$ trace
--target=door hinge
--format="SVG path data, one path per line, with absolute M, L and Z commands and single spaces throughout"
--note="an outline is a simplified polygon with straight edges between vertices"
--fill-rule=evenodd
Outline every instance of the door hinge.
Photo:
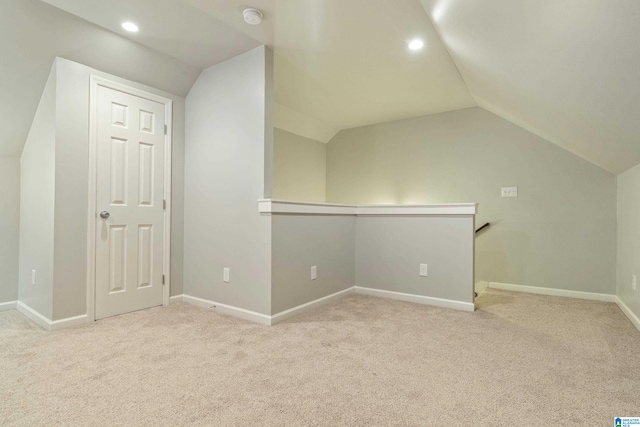
M 166 210 L 166 200 L 167 199 L 163 200 L 163 210 Z
M 165 285 L 165 275 L 162 275 L 162 284 Z
M 164 134 L 167 135 L 168 129 L 167 124 L 165 124 L 164 127 Z

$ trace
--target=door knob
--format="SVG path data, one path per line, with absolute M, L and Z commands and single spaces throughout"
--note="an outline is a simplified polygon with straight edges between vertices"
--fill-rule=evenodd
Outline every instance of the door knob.
M 110 213 L 107 211 L 103 211 L 99 214 L 102 219 L 108 219 L 110 217 Z

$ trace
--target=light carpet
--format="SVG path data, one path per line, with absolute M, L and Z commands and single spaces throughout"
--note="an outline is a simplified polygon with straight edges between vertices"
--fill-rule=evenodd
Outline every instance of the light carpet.
M 41 426 L 227 426 L 377 426 L 400 425 L 423 426 L 611 426 L 614 416 L 640 416 L 640 334 L 614 304 L 487 289 L 478 299 L 478 311 L 471 313 L 357 295 L 350 296 L 270 328 L 183 304 L 141 311 L 58 332 L 46 332 L 15 311 L 0 313 L 0 425 Z

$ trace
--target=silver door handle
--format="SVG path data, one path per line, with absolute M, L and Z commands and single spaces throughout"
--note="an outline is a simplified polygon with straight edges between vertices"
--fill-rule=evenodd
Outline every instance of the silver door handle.
M 110 213 L 107 211 L 103 211 L 99 214 L 102 219 L 108 219 L 110 217 Z

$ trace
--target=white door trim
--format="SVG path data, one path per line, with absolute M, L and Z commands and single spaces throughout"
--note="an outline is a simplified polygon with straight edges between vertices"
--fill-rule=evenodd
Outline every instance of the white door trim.
M 166 208 L 164 212 L 163 265 L 164 284 L 163 289 L 163 306 L 169 305 L 170 289 L 171 284 L 170 253 L 171 231 L 171 174 L 172 130 L 172 100 L 99 77 L 92 75 L 90 79 L 90 114 L 89 137 L 89 169 L 88 182 L 89 186 L 88 197 L 87 258 L 87 318 L 89 322 L 95 321 L 96 249 L 96 215 L 97 179 L 97 99 L 98 87 L 104 87 L 163 104 L 165 108 L 165 122 L 166 128 L 164 154 L 164 200 L 166 200 Z

